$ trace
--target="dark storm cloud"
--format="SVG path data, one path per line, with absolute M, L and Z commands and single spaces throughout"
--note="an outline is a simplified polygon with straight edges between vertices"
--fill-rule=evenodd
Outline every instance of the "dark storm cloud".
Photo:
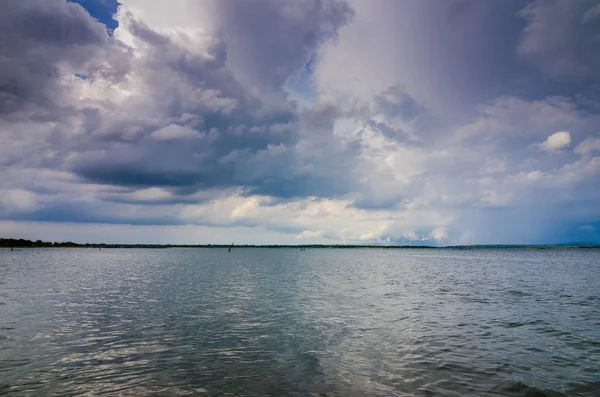
M 426 107 L 420 104 L 400 87 L 396 86 L 389 89 L 380 94 L 376 95 L 373 100 L 375 106 L 376 106 L 379 113 L 387 117 L 393 118 L 398 117 L 407 121 L 412 121 L 427 111 Z
M 519 14 L 529 22 L 523 31 L 519 48 L 519 54 L 526 58 L 546 73 L 554 77 L 591 78 L 600 78 L 600 11 L 600 5 L 597 0 L 566 1 L 562 0 L 536 0 L 527 5 Z
M 313 195 L 325 196 L 343 193 L 347 187 L 339 175 L 348 172 L 347 164 L 342 170 L 331 155 L 344 149 L 339 147 L 326 154 L 321 148 L 304 153 L 296 152 L 295 145 L 319 133 L 322 145 L 336 145 L 330 130 L 335 114 L 309 112 L 301 115 L 283 90 L 252 93 L 239 83 L 228 67 L 229 47 L 219 38 L 211 38 L 203 54 L 185 46 L 173 38 L 153 30 L 132 15 L 127 15 L 125 24 L 130 34 L 145 45 L 145 52 L 134 61 L 132 73 L 144 83 L 152 102 L 135 108 L 118 118 L 101 120 L 102 127 L 92 131 L 93 141 L 83 139 L 80 143 L 81 150 L 93 148 L 104 149 L 101 156 L 81 157 L 68 168 L 89 182 L 139 188 L 158 186 L 176 191 L 243 186 L 251 193 L 290 197 Z M 174 127 L 198 131 L 196 139 L 152 140 L 167 120 Z M 313 49 L 332 34 L 332 26 L 341 23 L 336 16 L 331 16 L 334 20 L 325 27 L 321 27 L 323 37 L 316 37 L 311 45 Z M 337 11 L 342 5 L 334 2 L 334 8 L 320 4 L 307 8 L 311 15 Z M 306 17 L 304 7 L 299 7 L 294 17 Z M 88 126 L 95 121 L 95 114 L 89 111 Z M 313 123 L 316 119 L 324 120 L 326 129 Z M 280 7 L 275 3 L 261 3 L 261 7 Z M 308 48 L 298 43 L 300 53 Z M 152 114 L 137 114 L 151 108 Z M 121 142 L 117 147 L 110 142 Z M 289 64 L 299 63 L 297 58 Z M 136 131 L 132 135 L 123 131 Z M 327 24 L 321 17 L 320 24 Z M 283 25 L 279 29 L 290 28 Z
M 5 10 L 0 40 L 10 50 L 2 56 L 2 112 L 14 112 L 11 120 L 16 123 L 26 120 L 52 121 L 58 124 L 38 137 L 40 141 L 27 147 L 29 161 L 21 155 L 7 160 L 5 164 L 49 167 L 69 170 L 89 182 L 134 188 L 165 187 L 176 194 L 210 188 L 246 187 L 248 192 L 286 197 L 310 195 L 333 195 L 345 191 L 339 177 L 330 171 L 334 166 L 321 171 L 317 164 L 329 163 L 330 158 L 314 158 L 316 150 L 308 155 L 296 153 L 294 147 L 302 138 L 298 109 L 279 88 L 284 79 L 295 72 L 321 43 L 334 37 L 336 29 L 350 17 L 351 11 L 345 3 L 336 1 L 284 4 L 277 2 L 259 2 L 248 10 L 255 17 L 243 20 L 233 4 L 219 3 L 218 7 L 224 18 L 233 19 L 223 25 L 236 30 L 231 32 L 222 31 L 221 37 L 206 37 L 203 51 L 187 45 L 184 39 L 156 31 L 129 13 L 121 17 L 122 26 L 139 44 L 141 50 L 128 48 L 108 35 L 104 26 L 95 21 L 80 5 L 57 0 L 46 2 L 27 0 Z M 129 102 L 90 101 L 84 106 L 69 102 L 70 86 L 60 83 L 70 73 L 84 76 L 86 84 L 137 84 L 126 89 L 144 92 L 143 96 L 134 96 Z M 245 29 L 254 29 L 261 26 L 266 29 L 259 40 L 251 44 L 261 57 L 250 57 L 251 69 L 274 82 L 266 92 L 249 92 L 227 66 L 231 57 L 243 60 L 245 48 L 239 47 Z M 154 134 L 168 126 L 196 131 L 199 139 L 153 139 Z M 262 24 L 264 15 L 272 15 L 277 24 Z M 73 136 L 69 129 L 75 122 L 83 132 Z M 326 145 L 335 144 L 326 130 L 322 139 Z M 267 66 L 279 64 L 277 71 Z M 230 23 L 239 19 L 235 29 Z M 41 157 L 39 150 L 49 153 Z
M 331 0 L 309 0 L 298 2 L 271 0 L 254 0 L 241 2 L 233 0 L 215 1 L 216 14 L 221 22 L 219 28 L 231 51 L 228 61 L 235 72 L 262 89 L 278 89 L 291 76 L 302 71 L 313 54 L 324 41 L 335 39 L 338 28 L 349 22 L 353 16 L 353 11 L 345 1 Z
M 392 195 L 382 198 L 374 197 L 370 194 L 359 194 L 357 198 L 354 200 L 353 205 L 355 208 L 367 210 L 387 210 L 394 209 L 402 199 L 402 195 Z
M 252 227 L 261 226 L 260 220 L 244 219 L 231 220 L 226 218 L 210 217 L 183 220 L 177 217 L 177 212 L 168 210 L 164 215 L 157 208 L 158 204 L 152 205 L 145 203 L 138 202 L 135 211 L 129 211 L 131 207 L 126 205 L 132 203 L 106 202 L 100 207 L 95 203 L 76 201 L 57 203 L 37 209 L 26 211 L 15 211 L 1 218 L 8 220 L 23 221 L 52 222 L 130 225 L 153 225 L 162 226 L 190 224 L 201 226 L 220 227 Z M 285 233 L 295 234 L 301 232 L 303 228 L 284 224 L 280 225 L 271 222 L 269 229 Z
M 176 219 L 172 216 L 138 217 L 116 212 L 111 213 L 104 211 L 98 211 L 98 206 L 94 204 L 80 205 L 69 203 L 71 204 L 57 204 L 48 206 L 37 210 L 25 212 L 15 212 L 3 218 L 7 220 L 47 222 L 83 223 L 102 224 L 107 223 L 121 225 L 181 225 L 185 222 Z
M 427 107 L 417 101 L 409 95 L 399 86 L 393 86 L 381 93 L 374 96 L 372 103 L 372 112 L 378 119 L 371 118 L 367 121 L 366 125 L 379 132 L 388 139 L 407 145 L 420 145 L 414 132 L 418 130 L 418 136 L 420 140 L 426 140 L 430 138 L 435 121 Z
M 91 182 L 120 186 L 143 188 L 156 186 L 167 188 L 174 192 L 184 188 L 191 192 L 211 188 L 245 187 L 248 194 L 260 194 L 278 197 L 336 196 L 349 190 L 349 180 L 341 175 L 352 175 L 351 149 L 338 144 L 330 148 L 335 141 L 325 135 L 321 137 L 323 145 L 319 146 L 299 135 L 295 144 L 312 145 L 303 153 L 290 146 L 275 142 L 282 139 L 268 135 L 236 140 L 236 135 L 227 131 L 211 140 L 207 137 L 188 141 L 160 142 L 150 142 L 143 140 L 125 146 L 121 149 L 111 151 L 107 156 L 96 160 L 85 158 L 74 164 L 73 172 Z M 245 133 L 252 136 L 250 131 Z
M 80 5 L 57 0 L 40 1 L 36 0 L 17 1 L 3 0 L 0 4 L 0 41 L 2 48 L 0 55 L 0 114 L 5 115 L 41 105 L 42 111 L 56 108 L 55 99 L 61 96 L 62 91 L 58 84 L 59 73 L 58 68 L 62 62 L 74 68 L 83 67 L 89 58 L 94 56 L 97 50 L 104 46 L 108 38 L 104 25 L 94 21 Z
M 111 33 L 77 4 L 61 0 L 0 0 L 0 218 L 32 221 L 164 225 L 244 226 L 297 234 L 297 238 L 387 239 L 405 242 L 426 238 L 441 239 L 453 228 L 482 234 L 482 239 L 535 237 L 541 229 L 563 224 L 586 233 L 596 227 L 600 157 L 596 144 L 599 102 L 592 86 L 598 76 L 597 40 L 600 9 L 591 2 L 532 1 L 528 5 L 516 0 L 497 2 L 456 1 L 441 7 L 436 1 L 386 2 L 355 1 L 352 9 L 346 2 L 333 0 L 267 1 L 124 0 L 115 17 L 119 27 Z M 544 151 L 543 142 L 560 130 L 572 142 Z M 509 224 L 520 225 L 525 218 L 531 221 L 518 234 Z M 551 208 L 550 215 L 527 209 Z M 301 73 L 295 88 L 288 83 Z M 504 224 L 490 232 L 488 228 L 495 223 Z

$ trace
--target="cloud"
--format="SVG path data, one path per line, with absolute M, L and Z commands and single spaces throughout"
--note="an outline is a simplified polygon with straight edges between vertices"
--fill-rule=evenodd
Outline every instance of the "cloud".
M 228 0 L 212 2 L 212 8 L 218 22 L 218 29 L 228 44 L 228 65 L 235 74 L 244 80 L 264 89 L 273 89 L 281 87 L 290 77 L 302 71 L 313 54 L 321 44 L 333 40 L 337 37 L 338 28 L 348 23 L 353 18 L 353 11 L 345 1 L 331 0 L 311 0 L 300 2 L 281 2 L 276 0 L 253 2 L 249 3 Z
M 368 2 L 358 0 L 351 2 L 356 14 L 353 20 L 339 29 L 338 40 L 327 43 L 319 55 L 314 76 L 319 90 L 337 92 L 362 99 L 371 97 L 396 86 L 402 86 L 407 94 L 418 102 L 446 117 L 463 114 L 466 106 L 496 95 L 506 86 L 506 79 L 511 78 L 515 65 L 512 55 L 519 30 L 514 28 L 514 13 L 522 6 L 520 2 L 465 2 L 462 8 L 456 6 L 457 1 L 442 5 L 432 0 L 399 2 L 391 1 Z
M 173 0 L 167 6 L 161 1 L 149 0 L 122 0 L 121 13 L 128 12 L 137 16 L 139 20 L 150 26 L 156 27 L 156 32 L 166 35 L 195 32 L 215 37 L 227 43 L 226 67 L 240 80 L 263 90 L 278 90 L 292 76 L 302 71 L 314 52 L 318 50 L 321 44 L 336 38 L 338 28 L 352 20 L 353 11 L 345 1 L 335 0 L 315 0 L 284 2 L 273 0 L 264 0 L 242 3 L 232 0 L 212 0 L 201 2 L 190 0 Z
M 0 203 L 2 204 L 0 207 L 0 211 L 7 211 L 9 212 L 13 210 L 24 211 L 31 211 L 37 208 L 37 205 L 34 194 L 28 191 L 21 189 L 16 189 L 0 192 Z
M 557 150 L 565 149 L 571 145 L 571 134 L 566 131 L 559 131 L 561 132 L 556 132 L 549 136 L 540 146 L 540 150 L 550 151 Z
M 319 238 L 329 240 L 338 240 L 349 242 L 386 240 L 393 241 L 431 241 L 431 232 L 441 239 L 440 228 L 450 220 L 434 210 L 422 212 L 406 208 L 400 211 L 396 209 L 374 210 L 365 210 L 354 207 L 350 200 L 332 199 L 323 199 L 314 197 L 276 202 L 265 196 L 253 196 L 249 197 L 235 196 L 200 205 L 188 205 L 182 208 L 181 218 L 188 221 L 209 222 L 216 224 L 233 224 L 254 227 L 260 225 L 269 229 L 287 233 L 299 239 Z M 422 225 L 424 217 L 440 225 L 435 233 L 431 227 Z
M 224 43 L 224 31 L 190 32 L 182 28 L 174 30 L 154 29 L 136 16 L 137 9 L 127 1 L 116 15 L 119 25 L 112 38 L 77 5 L 52 2 L 54 12 L 59 15 L 66 8 L 75 8 L 98 36 L 89 35 L 89 57 L 83 71 L 70 64 L 63 64 L 55 70 L 53 84 L 65 93 L 60 112 L 54 110 L 59 104 L 37 98 L 34 105 L 43 107 L 55 118 L 53 126 L 36 123 L 39 135 L 28 134 L 26 142 L 10 150 L 15 162 L 22 162 L 24 157 L 40 158 L 40 150 L 47 150 L 55 167 L 69 170 L 90 182 L 128 187 L 160 187 L 199 189 L 215 187 L 247 186 L 252 192 L 286 196 L 337 193 L 342 180 L 324 169 L 321 175 L 308 175 L 309 169 L 329 161 L 329 157 L 317 158 L 317 151 L 305 152 L 313 143 L 303 138 L 301 115 L 276 82 L 267 92 L 259 92 L 245 86 L 243 80 L 230 64 L 236 53 L 248 48 L 236 48 L 231 37 Z M 283 23 L 276 28 L 283 31 L 307 28 L 302 20 L 316 24 L 306 32 L 268 33 L 268 37 L 290 36 L 284 47 L 294 56 L 307 57 L 322 42 L 334 37 L 337 26 L 345 21 L 345 14 L 351 12 L 345 4 L 332 1 L 281 7 L 279 2 L 264 2 L 254 11 L 260 15 L 271 12 L 293 20 L 292 24 Z M 211 5 L 235 19 L 235 8 L 219 2 Z M 16 116 L 14 122 L 6 126 L 6 134 L 12 135 L 26 117 Z M 292 74 L 305 62 L 297 58 L 283 72 Z M 258 64 L 248 66 L 247 70 L 264 69 Z M 329 131 L 320 140 L 334 140 Z M 320 113 L 311 111 L 307 118 Z M 312 38 L 299 41 L 302 35 Z M 10 138 L 15 145 L 19 138 Z M 22 46 L 39 44 L 35 41 Z M 24 50 L 14 56 L 23 56 Z
M 519 14 L 529 22 L 522 33 L 518 49 L 519 55 L 528 60 L 549 75 L 556 77 L 589 78 L 600 76 L 600 42 L 598 38 L 600 34 L 600 26 L 597 22 L 599 13 L 597 2 L 593 0 L 588 0 L 573 2 L 556 0 L 552 1 L 537 0 L 527 4 Z
M 595 152 L 600 152 L 600 137 L 596 137 L 590 136 L 583 141 L 575 148 L 575 152 L 583 156 L 591 154 Z
M 151 138 L 161 141 L 165 141 L 181 139 L 188 139 L 201 137 L 200 136 L 199 132 L 190 128 L 174 124 L 169 125 L 151 133 Z
M 259 227 L 254 228 L 230 226 L 226 227 L 187 225 L 163 225 L 159 227 L 152 225 L 137 225 L 102 223 L 94 224 L 92 228 L 84 223 L 69 223 L 22 221 L 12 221 L 0 220 L 0 237 L 17 237 L 35 240 L 40 239 L 46 241 L 72 241 L 82 243 L 147 244 L 157 243 L 170 244 L 231 244 L 232 241 L 250 244 L 263 244 L 267 241 L 273 244 L 298 244 L 298 240 L 293 237 L 284 236 L 274 231 L 270 231 Z M 312 243 L 316 240 L 306 240 L 301 243 Z
M 472 137 L 489 138 L 493 137 L 502 138 L 522 139 L 530 141 L 538 136 L 547 136 L 549 132 L 558 128 L 571 129 L 582 124 L 584 119 L 598 117 L 594 115 L 585 115 L 571 98 L 565 97 L 548 97 L 532 101 L 517 97 L 499 97 L 484 105 L 479 105 L 479 114 L 476 120 L 459 128 L 458 137 L 462 139 L 468 139 Z
M 54 223 L 64 236 L 90 228 L 84 236 L 114 238 L 115 225 L 160 241 L 198 241 L 182 231 L 197 233 L 198 239 L 229 242 L 228 229 L 239 242 L 340 242 L 445 244 L 472 237 L 475 242 L 536 242 L 559 237 L 558 227 L 580 233 L 579 226 L 600 220 L 597 205 L 600 179 L 597 128 L 600 123 L 594 55 L 597 11 L 590 2 L 563 11 L 557 2 L 454 2 L 441 6 L 435 1 L 380 2 L 329 0 L 240 2 L 177 0 L 123 0 L 115 16 L 116 28 L 112 33 L 79 5 L 61 0 L 23 0 L 0 11 L 0 217 L 15 233 L 30 230 L 47 235 L 50 229 L 39 221 Z M 549 41 L 548 23 L 554 24 L 561 36 Z M 154 224 L 172 231 L 168 236 L 151 229 Z M 542 68 L 544 75 L 528 65 Z
M 431 238 L 432 238 L 437 241 L 444 241 L 448 239 L 448 234 L 446 229 L 444 228 L 435 228 L 430 234 Z
M 596 5 L 586 11 L 581 21 L 582 24 L 586 24 L 591 23 L 595 20 L 599 18 L 600 18 L 600 5 Z

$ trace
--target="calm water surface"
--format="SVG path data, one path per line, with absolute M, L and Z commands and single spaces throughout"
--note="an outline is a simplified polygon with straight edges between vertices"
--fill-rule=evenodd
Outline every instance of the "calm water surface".
M 321 395 L 344 396 L 600 396 L 600 250 L 525 251 L 521 250 L 363 250 L 235 249 L 230 253 L 221 249 L 107 249 L 100 251 L 81 249 L 0 250 L 0 395 L 115 395 L 300 396 Z

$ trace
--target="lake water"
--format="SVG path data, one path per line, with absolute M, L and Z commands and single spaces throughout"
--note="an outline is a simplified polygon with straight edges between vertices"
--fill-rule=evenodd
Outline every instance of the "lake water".
M 308 396 L 313 395 L 350 396 L 600 396 L 600 250 L 454 250 L 268 249 L 234 249 L 229 253 L 224 249 L 48 249 L 0 250 L 0 395 L 18 396 L 61 395 L 175 396 L 180 395 Z

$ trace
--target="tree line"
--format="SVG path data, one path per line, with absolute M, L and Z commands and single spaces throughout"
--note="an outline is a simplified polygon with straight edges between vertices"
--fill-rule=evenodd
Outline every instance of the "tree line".
M 95 243 L 88 243 L 82 244 L 69 241 L 63 242 L 48 242 L 40 240 L 32 241 L 32 240 L 9 238 L 0 238 L 0 247 L 30 248 L 43 247 L 49 248 L 54 247 L 91 248 L 226 248 L 233 247 L 229 244 L 199 244 L 195 245 L 177 244 L 117 244 Z M 379 249 L 392 248 L 433 248 L 428 246 L 405 245 L 407 246 L 385 245 L 336 245 L 318 244 L 296 245 L 249 245 L 233 245 L 234 250 L 236 248 L 375 248 Z
M 437 247 L 422 245 L 381 245 L 323 244 L 289 245 L 246 245 L 216 244 L 117 244 L 95 243 L 77 243 L 69 241 L 63 242 L 48 242 L 40 240 L 32 241 L 33 240 L 10 238 L 0 238 L 0 247 L 11 248 L 63 247 L 80 248 L 193 248 L 264 248 L 317 248 L 355 249 L 359 248 L 368 249 L 433 249 L 456 248 L 456 246 Z M 551 249 L 574 248 L 600 248 L 599 244 L 583 242 L 581 243 L 572 243 L 548 245 L 475 245 L 470 247 L 474 249 Z

